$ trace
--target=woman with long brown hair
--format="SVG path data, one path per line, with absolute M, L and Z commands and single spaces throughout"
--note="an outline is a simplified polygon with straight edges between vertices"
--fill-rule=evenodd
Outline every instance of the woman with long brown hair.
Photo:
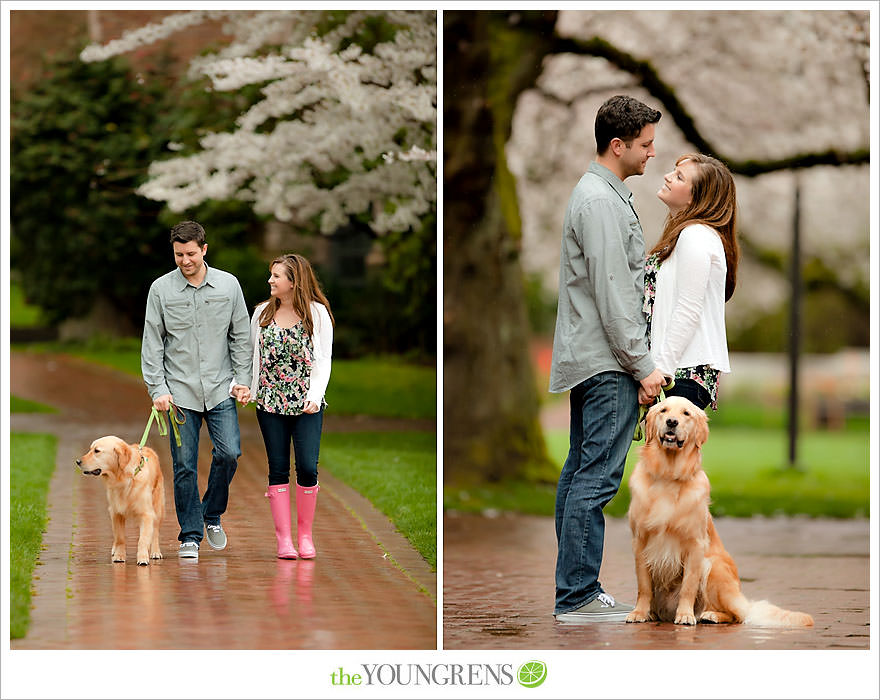
M 257 417 L 266 448 L 268 463 L 268 496 L 275 527 L 278 559 L 313 558 L 317 555 L 311 536 L 318 489 L 317 472 L 325 393 L 330 374 L 334 321 L 329 304 L 307 259 L 294 253 L 277 257 L 270 265 L 270 299 L 257 306 L 251 321 L 251 341 L 253 345 L 253 377 L 249 399 L 257 402 Z M 298 553 L 292 541 L 289 485 L 291 441 L 295 456 Z
M 669 212 L 660 239 L 647 256 L 645 274 L 645 312 L 648 317 L 648 337 L 655 366 L 665 374 L 675 378 L 675 387 L 667 391 L 667 395 L 685 396 L 701 408 L 716 407 L 719 376 L 730 371 L 726 335 L 724 307 L 735 291 L 739 249 L 736 237 L 736 189 L 732 174 L 726 166 L 715 158 L 701 154 L 687 154 L 679 157 L 673 170 L 664 176 L 664 184 L 656 195 L 667 205 Z

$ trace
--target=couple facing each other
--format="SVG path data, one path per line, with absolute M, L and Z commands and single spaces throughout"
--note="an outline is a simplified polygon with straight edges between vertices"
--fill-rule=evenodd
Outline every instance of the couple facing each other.
M 314 558 L 316 553 L 311 534 L 318 490 L 317 471 L 326 389 L 330 375 L 334 319 L 308 260 L 297 254 L 279 256 L 270 263 L 270 297 L 249 316 L 240 284 L 233 275 L 209 266 L 204 260 L 208 247 L 202 225 L 185 220 L 171 230 L 171 242 L 177 268 L 154 281 L 148 293 L 141 357 L 143 379 L 156 408 L 161 411 L 173 410 L 181 418 L 179 447 L 170 431 L 175 506 L 179 525 L 179 557 L 196 559 L 204 533 L 213 549 L 224 549 L 228 539 L 220 521 L 228 505 L 229 487 L 241 456 L 239 422 L 235 402 L 254 402 L 268 460 L 268 497 L 275 527 L 278 558 Z M 214 446 L 206 491 L 200 499 L 198 481 L 199 432 L 204 421 Z M 298 553 L 292 540 L 289 479 L 291 441 L 295 455 Z
M 736 237 L 736 197 L 734 179 L 726 166 L 716 159 L 699 153 L 680 156 L 656 195 L 669 209 L 658 243 L 646 254 L 642 229 L 626 179 L 644 173 L 648 160 L 654 156 L 655 127 L 662 114 L 629 96 L 614 96 L 601 106 L 594 121 L 598 154 L 571 194 L 563 225 L 559 285 L 559 299 L 551 365 L 550 392 L 570 392 L 570 449 L 558 482 L 555 513 L 557 544 L 555 618 L 562 622 L 622 621 L 632 609 L 603 590 L 598 578 L 604 547 L 604 507 L 618 491 L 641 404 L 653 403 L 671 377 L 676 383 L 666 394 L 684 396 L 702 409 L 716 406 L 719 374 L 730 372 L 723 307 L 734 291 L 739 253 Z

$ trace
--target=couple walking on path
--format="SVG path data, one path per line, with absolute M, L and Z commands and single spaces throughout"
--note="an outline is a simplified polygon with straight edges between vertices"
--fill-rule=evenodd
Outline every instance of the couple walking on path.
M 563 224 L 558 307 L 550 379 L 550 392 L 570 392 L 570 448 L 558 483 L 555 512 L 557 543 L 555 620 L 571 623 L 624 620 L 633 607 L 620 602 L 602 588 L 598 576 L 603 554 L 605 522 L 602 510 L 619 489 L 640 406 L 653 403 L 667 386 L 666 394 L 684 396 L 702 409 L 716 406 L 719 377 L 729 369 L 723 305 L 734 293 L 739 252 L 736 237 L 736 194 L 732 174 L 722 162 L 702 154 L 681 155 L 656 194 L 669 210 L 658 244 L 646 255 L 642 229 L 626 179 L 643 173 L 654 154 L 655 128 L 662 114 L 629 96 L 614 96 L 601 105 L 594 122 L 598 156 L 572 191 Z
M 12 649 L 264 650 L 435 649 L 437 641 L 436 572 L 380 509 L 332 471 L 331 458 L 343 462 L 365 432 L 430 431 L 428 421 L 362 420 L 333 412 L 325 417 L 322 439 L 321 489 L 314 527 L 317 559 L 278 560 L 272 541 L 273 519 L 265 498 L 267 475 L 263 440 L 254 410 L 239 410 L 242 453 L 231 489 L 231 506 L 222 519 L 230 541 L 225 551 L 215 551 L 204 543 L 198 560 L 172 556 L 143 567 L 112 564 L 109 555 L 111 529 L 103 487 L 74 468 L 72 459 L 99 434 L 139 435 L 144 427 L 144 387 L 142 379 L 72 355 L 17 349 L 12 353 L 11 394 L 55 407 L 55 413 L 12 413 L 12 433 L 48 433 L 57 436 L 54 471 L 47 496 L 48 522 L 33 581 L 31 621 L 25 638 L 11 640 Z M 170 441 L 153 433 L 148 442 L 159 454 L 167 487 L 165 504 L 170 514 L 173 504 Z M 212 441 L 201 440 L 199 489 L 206 490 Z M 173 541 L 180 529 L 173 516 L 162 523 L 162 541 Z M 330 448 L 325 442 L 329 432 L 342 440 Z M 395 616 L 376 616 L 375 610 L 398 610 Z M 405 628 L 399 624 L 400 614 L 408 619 Z
M 193 221 L 183 221 L 171 230 L 171 242 L 177 268 L 156 280 L 149 289 L 142 345 L 142 374 L 155 408 L 178 419 L 181 445 L 171 440 L 174 500 L 179 524 L 179 557 L 197 559 L 203 536 L 214 550 L 224 550 L 228 539 L 220 519 L 227 509 L 230 485 L 242 450 L 236 403 L 257 402 L 257 416 L 268 459 L 268 498 L 275 526 L 278 559 L 315 558 L 312 530 L 318 490 L 318 460 L 326 389 L 330 374 L 334 320 L 309 262 L 300 255 L 283 255 L 270 263 L 270 299 L 257 306 L 250 320 L 241 288 L 234 275 L 208 266 L 204 259 L 208 249 L 204 227 Z M 200 499 L 198 483 L 199 432 L 204 421 L 213 444 L 211 467 L 206 490 Z M 292 541 L 289 482 L 291 441 L 295 452 L 298 552 Z

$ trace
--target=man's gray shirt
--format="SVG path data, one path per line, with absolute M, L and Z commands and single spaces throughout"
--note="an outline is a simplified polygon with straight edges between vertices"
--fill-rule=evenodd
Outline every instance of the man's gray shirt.
M 550 391 L 555 393 L 567 391 L 593 376 L 604 371 L 626 372 L 641 380 L 653 371 L 654 366 L 646 341 L 646 317 L 643 311 L 645 246 L 641 226 L 632 204 L 632 193 L 620 179 L 604 166 L 593 161 L 572 192 L 564 219 L 559 280 L 559 297 L 550 376 Z
M 251 386 L 252 349 L 250 343 L 250 319 L 239 283 L 233 275 L 206 265 L 206 276 L 198 288 L 192 286 L 178 268 L 154 281 L 148 293 L 141 357 L 143 378 L 152 399 L 171 393 L 177 406 L 197 411 L 211 410 L 229 397 L 232 383 Z

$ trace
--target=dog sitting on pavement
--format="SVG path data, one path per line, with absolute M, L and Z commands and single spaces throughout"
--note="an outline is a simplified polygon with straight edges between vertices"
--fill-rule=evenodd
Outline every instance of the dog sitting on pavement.
M 135 520 L 139 526 L 139 535 L 137 549 L 137 565 L 148 565 L 151 559 L 162 559 L 159 543 L 159 529 L 164 517 L 165 507 L 164 480 L 157 453 L 150 448 L 128 443 L 115 436 L 107 436 L 95 440 L 86 454 L 75 462 L 83 474 L 96 476 L 102 479 L 105 486 L 113 533 L 111 556 L 113 562 L 126 562 L 125 533 L 126 520 Z
M 781 609 L 765 601 L 751 602 L 742 595 L 736 564 L 721 542 L 709 510 L 710 483 L 702 468 L 701 447 L 710 435 L 706 413 L 685 398 L 674 396 L 652 406 L 646 417 L 645 444 L 629 481 L 631 496 L 629 515 L 636 569 L 638 590 L 635 608 L 626 618 L 626 622 L 670 621 L 676 624 L 717 623 L 742 623 L 763 626 L 793 627 L 814 625 L 811 615 Z

